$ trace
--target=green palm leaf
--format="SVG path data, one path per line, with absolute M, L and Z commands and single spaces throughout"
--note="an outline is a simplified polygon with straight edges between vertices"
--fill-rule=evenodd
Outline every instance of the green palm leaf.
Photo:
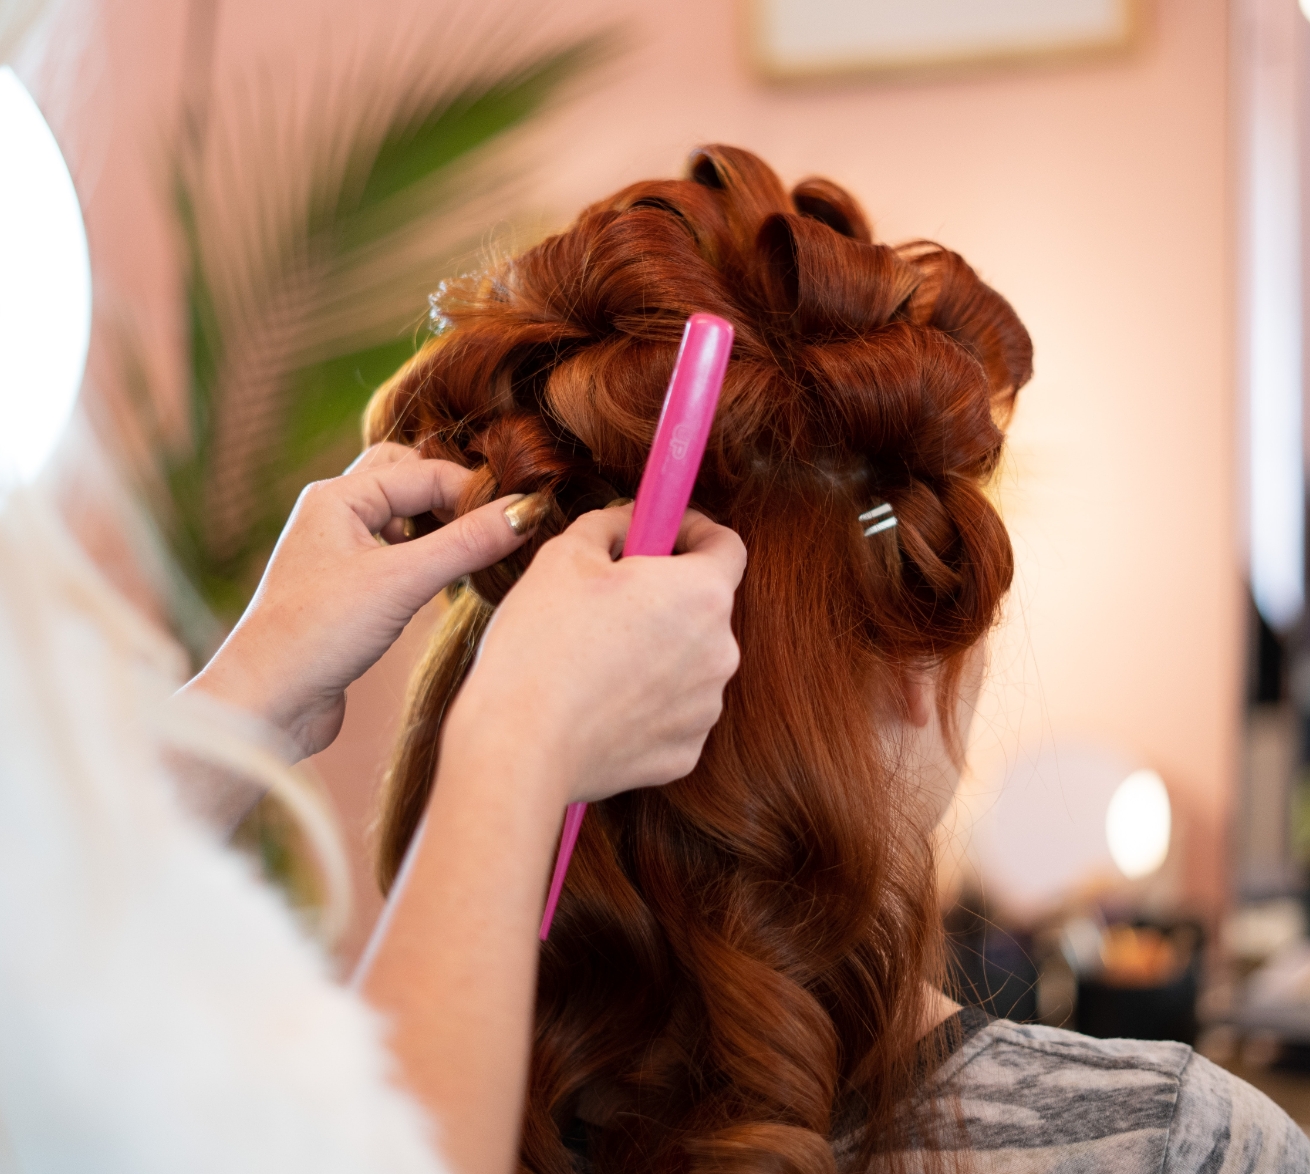
M 357 447 L 359 415 L 373 389 L 414 351 L 425 321 L 426 293 L 484 249 L 486 224 L 509 219 L 523 202 L 527 175 L 506 150 L 513 132 L 534 120 L 565 92 L 566 85 L 609 52 L 610 38 L 594 38 L 541 51 L 497 71 L 454 62 L 455 85 L 440 84 L 431 52 L 405 54 L 375 80 L 334 79 L 316 100 L 324 115 L 299 138 L 278 123 L 289 116 L 265 100 L 248 102 L 255 114 L 243 125 L 210 127 L 179 153 L 173 171 L 173 202 L 185 255 L 189 433 L 184 444 L 165 442 L 150 424 L 156 474 L 150 501 L 169 551 L 211 611 L 226 625 L 241 612 L 299 490 L 307 480 L 337 472 Z M 504 46 L 487 45 L 483 60 L 515 60 Z M 199 658 L 211 637 L 183 630 Z

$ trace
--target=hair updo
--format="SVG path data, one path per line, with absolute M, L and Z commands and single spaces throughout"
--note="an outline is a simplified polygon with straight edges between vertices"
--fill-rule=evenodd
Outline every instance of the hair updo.
M 445 284 L 433 300 L 436 335 L 376 394 L 365 420 L 368 441 L 395 440 L 474 469 L 460 513 L 507 493 L 546 491 L 551 511 L 531 542 L 458 592 L 412 685 L 404 731 L 387 779 L 378 867 L 384 887 L 394 878 L 433 785 L 438 728 L 492 610 L 542 545 L 581 513 L 636 491 L 687 316 L 701 310 L 730 320 L 737 335 L 693 504 L 740 534 L 750 554 L 733 619 L 743 658 L 696 771 L 677 783 L 596 803 L 584 826 L 541 964 L 523 1154 L 526 1169 L 563 1174 L 573 1168 L 560 1134 L 585 1105 L 590 1156 L 596 1171 L 835 1171 L 832 1137 L 858 1125 L 865 1167 L 894 1168 L 914 1122 L 899 1108 L 922 1075 L 923 979 L 940 979 L 941 934 L 928 842 L 912 818 L 892 748 L 877 737 L 875 715 L 904 709 L 903 672 L 942 664 L 939 708 L 948 722 L 960 658 L 988 631 L 1012 576 L 1012 548 L 983 486 L 997 465 L 1012 399 L 1031 374 L 1031 341 L 1010 306 L 957 255 L 934 244 L 879 245 L 855 200 L 830 181 L 809 178 L 788 193 L 764 162 L 740 149 L 712 145 L 692 154 L 687 180 L 640 182 L 587 209 L 571 228 L 489 271 Z M 857 515 L 889 501 L 899 525 L 866 539 Z

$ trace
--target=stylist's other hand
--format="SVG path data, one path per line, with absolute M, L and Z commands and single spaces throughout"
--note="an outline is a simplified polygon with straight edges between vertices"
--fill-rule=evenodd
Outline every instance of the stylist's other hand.
M 739 664 L 739 651 L 730 624 L 735 590 L 745 569 L 746 551 L 737 534 L 690 510 L 685 517 L 675 557 L 633 557 L 616 561 L 631 519 L 631 506 L 588 513 L 543 547 L 497 611 L 476 665 L 454 704 L 443 735 L 443 757 L 477 753 L 474 744 L 494 741 L 499 756 L 526 755 L 535 770 L 551 763 L 561 801 L 598 800 L 628 789 L 666 783 L 690 773 L 721 710 L 723 689 Z
M 521 495 L 503 498 L 466 514 L 425 536 L 402 542 L 403 520 L 429 510 L 448 520 L 471 471 L 446 461 L 422 459 L 403 445 L 384 443 L 370 448 L 340 477 L 308 485 L 302 492 L 246 613 L 210 663 L 186 688 L 202 691 L 256 714 L 287 734 L 305 756 L 327 747 L 340 730 L 345 710 L 345 689 L 381 657 L 420 609 L 453 580 L 501 560 L 525 540 L 511 529 L 502 511 Z M 378 542 L 379 533 L 395 545 Z

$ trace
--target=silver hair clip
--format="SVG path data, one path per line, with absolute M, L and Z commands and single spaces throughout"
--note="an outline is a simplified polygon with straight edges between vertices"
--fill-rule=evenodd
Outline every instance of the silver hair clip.
M 858 519 L 861 524 L 874 522 L 863 530 L 865 538 L 897 526 L 897 519 L 893 512 L 892 504 L 885 502 L 859 515 Z M 873 521 L 881 517 L 882 521 Z

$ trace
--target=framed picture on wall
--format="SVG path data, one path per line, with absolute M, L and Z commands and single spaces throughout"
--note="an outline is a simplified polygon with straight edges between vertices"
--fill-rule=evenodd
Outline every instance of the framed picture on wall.
M 773 79 L 808 78 L 862 73 L 895 73 L 1112 52 L 1130 47 L 1140 34 L 1145 0 L 748 0 L 750 51 L 757 68 Z

